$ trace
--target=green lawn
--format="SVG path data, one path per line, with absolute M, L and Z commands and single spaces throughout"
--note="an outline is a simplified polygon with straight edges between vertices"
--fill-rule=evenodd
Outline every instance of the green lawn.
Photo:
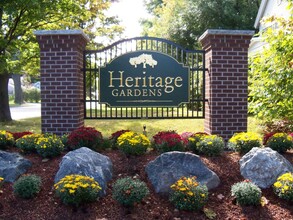
M 123 129 L 127 129 L 139 132 L 143 132 L 143 126 L 146 125 L 146 130 L 149 137 L 151 137 L 158 132 L 164 130 L 175 130 L 179 133 L 186 132 L 198 132 L 204 130 L 204 119 L 163 119 L 159 120 L 153 119 L 144 119 L 140 120 L 86 120 L 84 125 L 94 127 L 98 130 L 101 131 L 104 137 L 108 137 L 114 132 Z M 20 120 L 7 123 L 0 123 L 0 130 L 6 130 L 14 132 L 27 131 L 31 131 L 35 133 L 41 133 L 41 122 L 40 118 L 32 118 L 30 119 Z M 260 133 L 263 131 L 257 119 L 253 117 L 248 117 L 248 131 Z

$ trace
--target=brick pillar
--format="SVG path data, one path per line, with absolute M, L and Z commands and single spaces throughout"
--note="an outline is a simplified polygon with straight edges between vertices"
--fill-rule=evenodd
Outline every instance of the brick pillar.
M 81 70 L 83 66 L 83 51 L 88 41 L 88 37 L 80 30 L 60 30 L 56 31 L 36 31 L 35 33 L 40 49 L 41 86 L 41 111 L 42 117 L 41 121 L 42 125 L 42 132 L 51 132 L 60 135 L 67 133 L 79 127 L 84 125 L 84 114 L 83 91 L 83 75 Z
M 204 124 L 205 132 L 212 134 L 218 134 L 227 140 L 236 132 L 247 131 L 247 105 L 248 85 L 247 81 L 248 75 L 248 47 L 254 31 L 230 30 L 207 30 L 199 39 L 205 51 L 206 66 L 208 70 L 206 73 L 206 98 L 208 101 L 205 106 L 205 119 Z

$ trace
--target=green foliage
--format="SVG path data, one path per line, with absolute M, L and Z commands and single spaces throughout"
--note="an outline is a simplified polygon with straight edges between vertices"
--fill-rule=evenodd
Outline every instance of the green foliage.
M 36 142 L 38 138 L 42 136 L 41 134 L 27 134 L 29 135 L 24 135 L 24 136 L 16 140 L 16 147 L 17 147 L 22 150 L 23 153 L 27 153 L 36 152 Z
M 232 185 L 231 190 L 231 195 L 236 198 L 237 203 L 240 205 L 256 205 L 260 204 L 261 198 L 262 193 L 260 188 L 256 185 L 248 180 L 244 180 L 246 181 L 239 182 Z
M 145 183 L 137 179 L 134 179 L 130 177 L 126 177 L 124 178 L 118 179 L 113 185 L 113 198 L 121 204 L 125 206 L 132 206 L 136 203 L 140 203 L 149 193 L 149 189 Z
M 4 150 L 5 149 L 9 146 L 12 146 L 14 143 L 14 139 L 12 134 L 11 133 L 4 130 L 0 130 L 0 150 Z
M 273 189 L 276 195 L 281 198 L 289 201 L 293 202 L 293 174 L 289 172 L 290 173 L 286 173 L 278 177 L 277 181 L 273 184 Z
M 215 135 L 201 135 L 201 136 L 198 140 L 190 138 L 192 139 L 189 141 L 195 141 L 192 145 L 193 147 L 193 152 L 197 152 L 196 153 L 205 155 L 210 156 L 218 156 L 223 152 L 225 145 L 223 138 L 219 136 Z M 196 141 L 196 144 L 193 144 L 195 143 Z
M 94 178 L 86 176 L 74 174 L 70 175 L 68 175 L 63 178 L 57 183 L 54 186 L 55 191 L 56 195 L 60 198 L 63 203 L 67 205 L 72 205 L 77 207 L 85 203 L 93 202 L 94 201 L 98 199 L 99 193 L 102 189 L 98 183 L 94 179 Z
M 31 103 L 33 102 L 38 103 L 40 101 L 41 97 L 40 90 L 36 88 L 29 88 L 31 89 L 24 90 L 23 94 L 24 96 L 24 101 L 27 102 L 31 102 Z
M 199 132 L 192 134 L 188 139 L 187 148 L 193 152 L 193 153 L 198 154 L 199 154 L 198 146 L 200 141 L 206 136 L 208 135 L 207 133 L 203 132 Z
M 119 20 L 115 17 L 110 17 L 106 16 L 105 12 L 109 7 L 112 1 L 96 0 L 49 0 L 19 0 L 15 1 L 7 0 L 1 0 L 0 5 L 0 73 L 3 76 L 0 80 L 6 81 L 10 73 L 28 73 L 31 75 L 35 75 L 39 74 L 39 47 L 33 32 L 39 30 L 82 29 L 89 37 L 91 41 L 87 46 L 91 48 L 98 47 L 93 43 L 95 38 L 100 36 L 112 39 L 117 35 L 119 36 L 124 28 L 118 26 Z M 8 103 L 8 99 L 1 97 L 0 102 L 0 108 L 4 108 L 0 113 L 0 117 L 1 121 L 9 121 L 12 119 L 6 114 L 9 110 Z M 7 89 L 5 86 L 0 86 L 0 94 L 4 94 Z
M 196 177 L 181 177 L 179 180 L 174 183 L 171 187 L 172 190 L 170 194 L 169 199 L 175 206 L 177 208 L 180 210 L 192 210 L 196 211 L 202 209 L 207 202 L 208 200 L 208 190 L 206 186 L 205 185 L 201 185 L 196 181 Z
M 151 145 L 150 141 L 146 136 L 142 134 L 138 134 L 134 132 L 130 131 L 126 132 L 125 132 L 118 137 L 117 140 L 118 149 L 119 149 L 124 153 L 127 155 L 141 155 L 145 153 L 147 149 Z
M 34 197 L 40 192 L 41 188 L 41 179 L 39 176 L 35 175 L 27 175 L 19 178 L 13 185 L 13 190 L 14 194 L 20 197 L 25 199 L 29 199 Z
M 166 38 L 178 43 L 187 48 L 192 48 L 199 47 L 198 40 L 197 42 L 198 37 L 202 35 L 206 29 L 253 29 L 253 24 L 259 8 L 260 0 L 254 0 L 250 1 L 242 0 L 217 0 L 219 1 L 211 0 L 165 0 L 161 1 L 155 0 L 148 1 L 147 6 L 153 17 L 142 22 L 144 26 L 144 34 L 146 35 Z
M 293 148 L 293 140 L 292 136 L 289 135 L 285 133 L 275 133 L 273 136 L 268 139 L 266 147 L 268 147 L 280 153 L 283 153 Z
M 261 137 L 257 134 L 252 132 L 243 132 L 239 133 L 236 133 L 229 139 L 228 144 L 228 148 L 238 152 L 241 154 L 245 154 L 250 151 L 253 147 L 261 147 L 262 145 L 262 141 Z
M 48 158 L 53 157 L 60 155 L 63 150 L 64 150 L 64 146 L 59 136 L 52 134 L 47 133 L 37 138 L 36 143 L 36 150 L 38 154 L 44 158 Z
M 260 53 L 252 57 L 250 65 L 251 69 L 250 74 L 250 83 L 251 81 L 249 99 L 250 104 L 249 107 L 249 111 L 264 120 L 269 122 L 275 119 L 284 119 L 293 120 L 293 60 L 292 56 L 293 46 L 293 37 L 292 33 L 293 23 L 293 7 L 291 2 L 289 9 L 292 15 L 287 20 L 283 18 L 271 17 L 266 20 L 266 25 L 270 26 L 271 25 L 279 28 L 268 28 L 261 36 L 261 37 L 267 45 Z

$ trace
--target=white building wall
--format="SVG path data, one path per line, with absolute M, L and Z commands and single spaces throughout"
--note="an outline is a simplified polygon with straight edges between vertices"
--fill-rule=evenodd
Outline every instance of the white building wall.
M 261 34 L 266 28 L 271 27 L 276 28 L 278 27 L 274 27 L 275 23 L 274 22 L 268 23 L 263 23 L 262 20 L 269 17 L 274 16 L 280 17 L 289 18 L 290 14 L 289 10 L 287 10 L 288 2 L 287 0 L 262 0 L 257 16 L 255 22 L 254 27 L 259 30 L 260 35 L 252 38 L 250 46 L 248 51 L 249 55 L 252 55 L 258 52 L 261 52 L 262 48 L 267 44 L 263 42 L 261 38 Z

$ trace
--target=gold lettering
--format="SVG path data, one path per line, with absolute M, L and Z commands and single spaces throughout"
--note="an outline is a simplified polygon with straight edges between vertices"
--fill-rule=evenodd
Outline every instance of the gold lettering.
M 112 92 L 112 96 L 117 97 L 118 95 L 118 89 L 113 89 Z
M 132 90 L 131 89 L 127 89 L 127 96 L 134 96 L 132 94 Z
M 153 83 L 152 85 L 152 80 L 155 78 L 151 76 L 148 77 L 149 81 L 149 87 L 154 87 Z
M 123 82 L 123 75 L 124 71 L 119 71 L 120 75 L 120 78 L 113 78 L 113 75 L 114 71 L 109 71 L 110 75 L 110 83 L 109 87 L 114 87 L 113 82 L 113 80 L 119 80 L 120 82 L 119 88 L 120 87 L 124 87 Z
M 135 77 L 135 86 L 133 87 L 139 87 L 139 80 L 141 80 L 141 77 Z
M 182 87 L 182 83 L 183 79 L 182 78 L 178 76 L 178 77 L 175 78 L 174 85 L 177 87 Z M 178 84 L 178 82 L 181 82 L 181 84 Z
M 133 83 L 131 84 L 129 83 L 133 82 L 133 78 L 131 77 L 127 77 L 125 80 L 125 86 L 128 87 L 133 87 Z
M 166 77 L 165 80 L 165 91 L 166 93 L 170 93 L 174 91 L 174 86 L 171 85 L 173 81 L 174 78 L 172 77 Z
M 164 87 L 162 77 L 158 77 L 156 78 L 155 79 L 156 83 L 155 86 L 158 87 Z

